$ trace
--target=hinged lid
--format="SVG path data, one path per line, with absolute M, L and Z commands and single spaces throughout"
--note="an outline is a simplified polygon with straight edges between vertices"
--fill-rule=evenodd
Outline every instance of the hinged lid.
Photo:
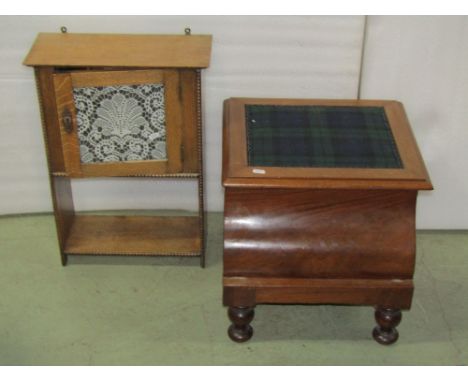
M 339 188 L 433 189 L 401 103 L 394 101 L 363 100 L 252 99 L 246 98 L 231 98 L 224 103 L 223 170 L 223 184 L 228 187 Z
M 84 34 L 62 33 L 39 33 L 37 38 L 24 62 L 26 66 L 94 66 L 98 67 L 107 66 L 130 67 L 189 68 L 205 68 L 209 66 L 211 50 L 212 35 L 135 35 L 113 34 Z

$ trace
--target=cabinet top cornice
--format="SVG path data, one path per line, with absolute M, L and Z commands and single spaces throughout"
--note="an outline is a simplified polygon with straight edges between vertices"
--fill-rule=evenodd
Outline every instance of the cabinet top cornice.
M 209 66 L 212 40 L 212 35 L 153 35 L 123 34 L 85 34 L 63 33 L 39 33 L 32 47 L 23 64 L 29 66 L 93 66 L 100 67 L 104 66 L 135 67 L 186 68 L 205 68 Z

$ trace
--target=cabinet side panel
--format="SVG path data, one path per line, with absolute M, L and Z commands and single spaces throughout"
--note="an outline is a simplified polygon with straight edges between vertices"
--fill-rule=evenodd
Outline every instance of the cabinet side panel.
M 201 266 L 205 268 L 205 258 L 206 238 L 207 230 L 206 225 L 205 202 L 204 169 L 204 155 L 203 151 L 204 143 L 203 134 L 202 111 L 201 75 L 201 70 L 197 70 L 195 73 L 196 105 L 196 115 L 197 137 L 197 155 L 199 173 L 198 182 L 199 208 L 199 229 L 201 241 Z
M 59 124 L 57 117 L 57 111 L 55 95 L 55 90 L 53 82 L 53 69 L 49 67 L 42 67 L 38 68 L 35 68 L 35 74 L 42 121 L 42 125 L 44 133 L 44 138 L 49 168 L 50 172 L 65 172 L 65 167 L 63 155 Z
M 69 178 L 58 176 L 53 176 L 52 173 L 57 172 L 65 173 L 64 161 L 62 150 L 59 126 L 57 119 L 57 113 L 52 76 L 53 72 L 52 68 L 36 68 L 35 72 L 39 98 L 46 153 L 48 161 L 51 192 L 58 238 L 61 254 L 62 264 L 66 264 L 66 256 L 63 251 L 64 250 L 67 237 L 73 223 L 74 213 L 74 207 L 71 186 L 71 182 Z
M 201 150 L 197 143 L 197 106 L 198 98 L 196 78 L 196 70 L 181 70 L 180 74 L 183 115 L 183 132 L 182 143 L 183 167 L 185 173 L 195 173 L 199 172 L 198 150 Z
M 51 182 L 54 210 L 60 247 L 62 254 L 62 259 L 64 260 L 63 250 L 64 250 L 67 238 L 72 226 L 74 217 L 74 206 L 70 179 L 65 177 L 55 177 L 51 176 Z

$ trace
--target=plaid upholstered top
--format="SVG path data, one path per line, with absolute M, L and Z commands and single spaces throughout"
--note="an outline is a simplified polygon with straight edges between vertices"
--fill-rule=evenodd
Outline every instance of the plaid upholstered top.
M 246 105 L 246 119 L 248 162 L 249 166 L 300 167 L 330 167 L 365 168 L 403 168 L 402 163 L 383 107 L 314 106 L 254 105 Z

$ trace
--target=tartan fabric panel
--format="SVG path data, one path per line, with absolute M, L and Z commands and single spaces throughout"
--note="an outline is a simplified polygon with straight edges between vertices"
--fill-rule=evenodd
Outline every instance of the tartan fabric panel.
M 292 167 L 399 168 L 403 166 L 383 107 L 314 106 L 256 105 L 245 105 L 246 117 L 248 166 Z

